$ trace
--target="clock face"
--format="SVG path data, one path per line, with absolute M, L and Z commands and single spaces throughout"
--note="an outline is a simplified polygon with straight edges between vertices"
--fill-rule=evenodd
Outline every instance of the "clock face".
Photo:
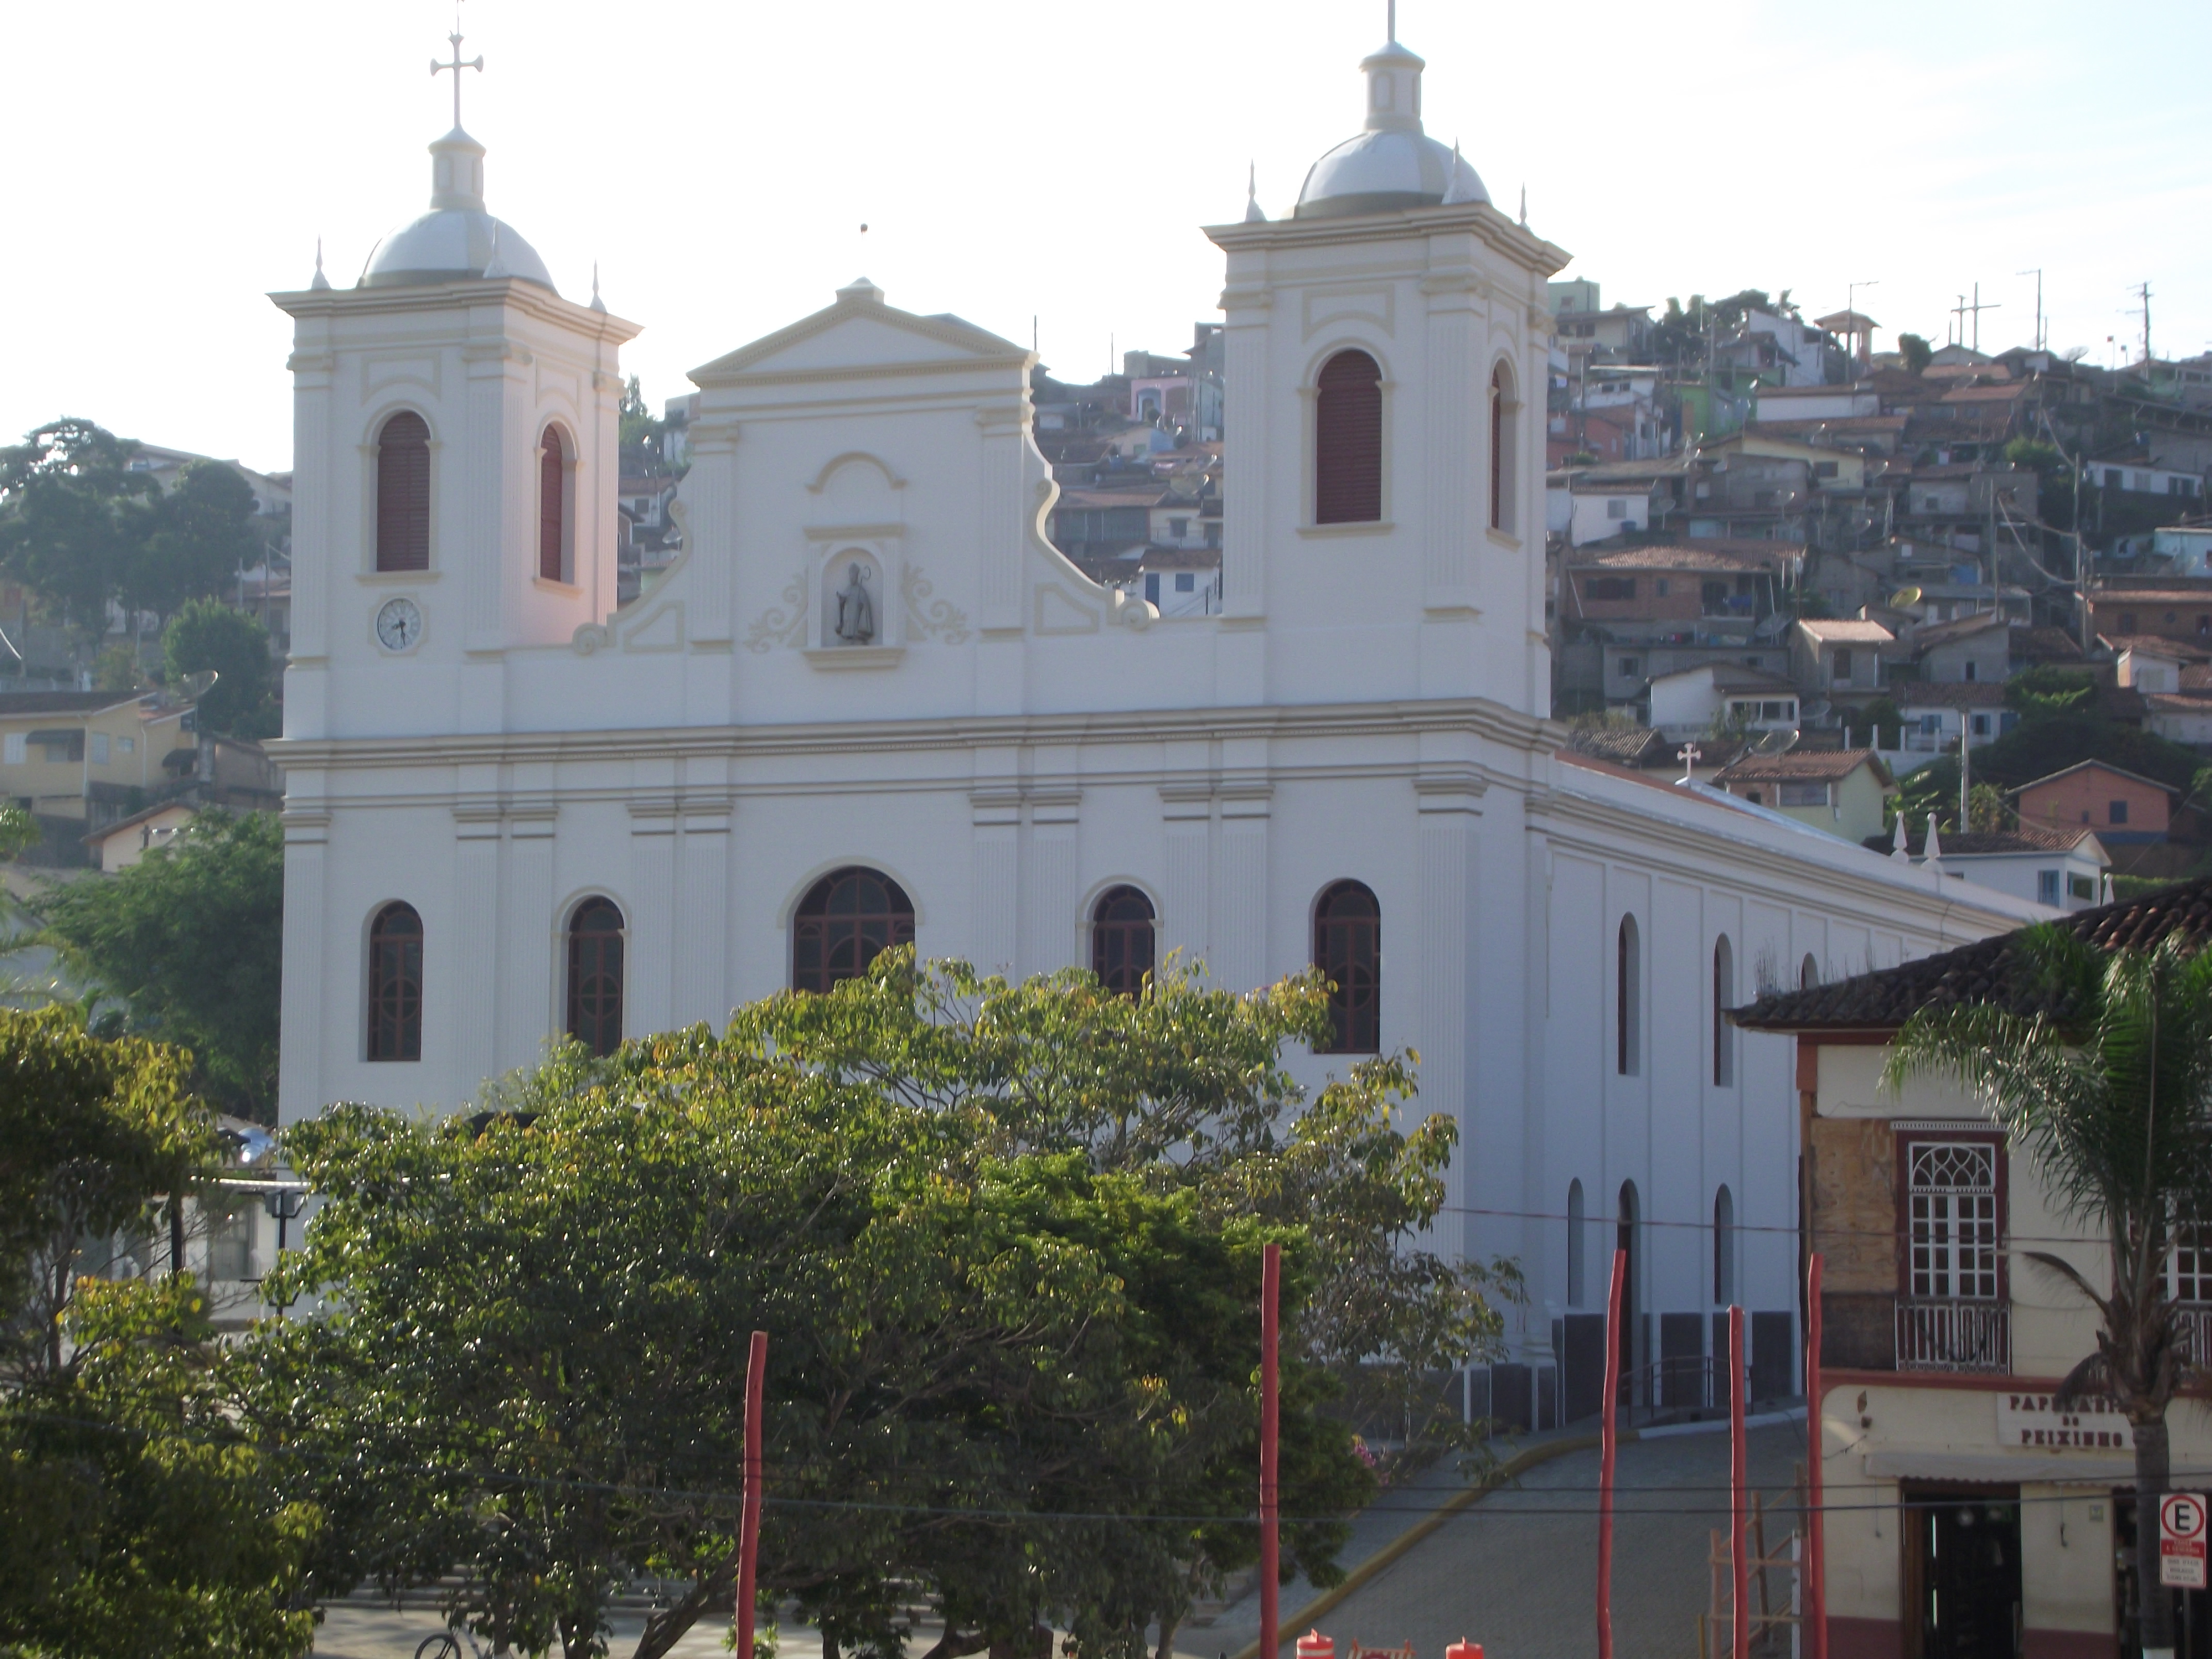
M 387 600 L 378 612 L 375 626 L 378 641 L 388 650 L 397 652 L 408 649 L 420 639 L 422 629 L 422 617 L 417 606 L 411 599 L 399 596 Z

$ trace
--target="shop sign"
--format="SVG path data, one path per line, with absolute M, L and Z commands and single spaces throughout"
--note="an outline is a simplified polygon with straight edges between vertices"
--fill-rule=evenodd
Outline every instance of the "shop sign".
M 2202 1589 L 2207 1586 L 2206 1504 L 2203 1497 L 2193 1493 L 2166 1493 L 2160 1504 L 2160 1581 L 2162 1585 Z
M 1996 1395 L 1998 1443 L 2003 1447 L 2131 1452 L 2134 1445 L 2131 1427 L 2113 1401 L 2103 1397 L 2078 1399 L 2064 1412 L 2054 1407 L 2051 1394 L 2008 1389 Z

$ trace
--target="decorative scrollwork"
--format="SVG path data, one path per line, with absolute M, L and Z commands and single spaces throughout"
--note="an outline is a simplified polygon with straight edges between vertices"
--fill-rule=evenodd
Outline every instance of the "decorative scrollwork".
M 804 633 L 806 608 L 806 575 L 802 569 L 780 595 L 781 603 L 754 621 L 748 630 L 744 642 L 749 652 L 763 653 L 776 646 L 794 647 L 800 643 Z
M 970 635 L 966 614 L 945 600 L 933 598 L 933 587 L 916 566 L 909 564 L 905 568 L 901 586 L 907 606 L 909 632 L 917 637 L 940 638 L 949 645 L 960 645 Z

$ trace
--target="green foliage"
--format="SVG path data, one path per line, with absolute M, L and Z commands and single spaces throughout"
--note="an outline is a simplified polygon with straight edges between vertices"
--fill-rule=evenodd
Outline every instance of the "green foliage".
M 793 1599 L 843 1651 L 888 1655 L 915 1595 L 939 1595 L 960 1641 L 1010 1643 L 1044 1619 L 1070 1629 L 1085 1656 L 1139 1659 L 1149 1621 L 1171 1630 L 1194 1598 L 1252 1560 L 1259 1260 L 1267 1240 L 1285 1245 L 1282 1506 L 1299 1518 L 1346 1514 L 1373 1490 L 1343 1419 L 1322 1409 L 1361 1360 L 1388 1353 L 1408 1371 L 1464 1358 L 1500 1328 L 1482 1291 L 1516 1288 L 1508 1273 L 1464 1271 L 1417 1248 L 1442 1206 L 1451 1122 L 1393 1127 L 1412 1082 L 1401 1060 L 1368 1062 L 1307 1103 L 1279 1063 L 1281 1045 L 1326 1030 L 1325 992 L 1310 976 L 1240 999 L 1167 972 L 1140 1000 L 1110 996 L 1086 973 L 1014 985 L 896 951 L 828 997 L 781 995 L 740 1010 L 720 1040 L 702 1028 L 630 1044 L 604 1062 L 570 1053 L 500 1089 L 477 1121 L 429 1125 L 367 1107 L 342 1107 L 288 1133 L 287 1152 L 325 1201 L 277 1295 L 326 1294 L 331 1316 L 260 1331 L 251 1413 L 264 1431 L 304 1449 L 331 1526 L 317 1571 L 325 1591 L 366 1577 L 397 1583 L 467 1564 L 484 1591 L 454 1615 L 514 1645 L 599 1653 L 609 1595 L 630 1573 L 652 1570 L 689 1587 L 638 1648 L 661 1653 L 731 1582 L 746 1330 L 769 1331 L 763 1593 Z M 1286 1565 L 1331 1583 L 1343 1524 L 1305 1518 L 1285 1523 Z
M 261 621 L 210 598 L 189 600 L 175 613 L 165 629 L 162 641 L 165 673 L 170 683 L 179 682 L 191 674 L 213 670 L 218 678 L 197 704 L 200 728 L 213 732 L 255 739 L 278 735 L 278 714 L 272 696 L 274 677 L 267 631 Z
M 2026 722 L 2087 712 L 2095 696 L 2097 683 L 2094 673 L 2085 669 L 2069 669 L 2051 664 L 2038 664 L 2014 677 L 2005 684 L 2006 705 L 2019 713 Z
M 229 465 L 211 460 L 188 463 L 166 495 L 150 474 L 130 470 L 139 447 L 84 420 L 65 418 L 33 429 L 21 445 L 0 449 L 0 568 L 33 590 L 48 610 L 96 642 L 106 635 L 110 604 L 167 617 L 190 599 L 219 592 L 240 568 L 260 557 L 264 542 L 252 526 L 252 491 Z
M 230 1419 L 220 1352 L 190 1277 L 161 1282 L 84 1280 L 69 1323 L 74 1347 L 65 1372 L 39 1377 L 0 1400 L 0 1653 L 50 1659 L 113 1659 L 118 1655 L 163 1659 L 297 1659 L 312 1647 L 315 1615 L 301 1607 L 305 1563 L 319 1521 L 311 1507 L 276 1497 L 270 1472 Z
M 10 803 L 0 807 L 0 862 L 10 861 L 40 842 L 43 835 L 33 815 L 20 805 Z
M 628 378 L 620 402 L 618 441 L 623 469 L 626 473 L 655 475 L 666 471 L 661 444 L 667 423 L 653 415 L 643 397 L 640 380 L 635 374 Z
M 2067 930 L 2047 925 L 2027 930 L 2012 948 L 2033 980 L 2044 1012 L 2027 1014 L 1983 1003 L 1928 1008 L 1915 1015 L 1893 1042 L 1883 1082 L 1893 1093 L 1911 1079 L 1930 1073 L 1954 1079 L 1974 1094 L 2033 1162 L 2057 1205 L 2110 1244 L 2081 1264 L 2043 1250 L 2021 1253 L 2093 1304 L 2100 1316 L 2096 1350 L 2069 1372 L 2058 1395 L 2111 1395 L 2135 1427 L 2136 1488 L 2147 1505 L 2166 1489 L 2168 1471 L 2167 1408 L 2183 1376 L 2193 1370 L 2163 1271 L 2181 1218 L 2212 1214 L 2212 953 L 2191 956 L 2172 938 L 2154 950 L 2099 953 Z M 2157 1584 L 2155 1549 L 2146 1538 L 2138 1556 L 2145 1647 L 2171 1645 L 2171 1602 Z
M 113 876 L 70 884 L 55 890 L 38 905 L 45 934 L 98 990 L 125 1003 L 131 1029 L 192 1050 L 199 1084 L 240 1115 L 273 1123 L 278 1038 L 283 890 L 283 832 L 272 814 L 231 815 L 208 810 L 172 842 Z
M 1867 705 L 1860 718 L 1872 731 L 1875 738 L 1875 747 L 1894 751 L 1902 746 L 1903 715 L 1891 696 L 1885 695 L 1875 699 Z
M 2002 453 L 2007 463 L 2015 467 L 2032 469 L 2044 474 L 2069 471 L 2063 454 L 2056 445 L 2048 441 L 2023 436 L 2012 439 L 2004 447 Z
M 171 489 L 156 499 L 144 526 L 143 540 L 125 569 L 120 596 L 127 609 L 173 617 L 187 601 L 222 592 L 239 570 L 258 561 L 264 550 L 252 523 L 252 489 L 234 468 L 220 461 L 196 460 L 183 466 Z
M 147 677 L 141 664 L 137 651 L 130 644 L 117 644 L 102 650 L 97 657 L 94 672 L 94 686 L 97 690 L 125 696 L 141 690 L 147 684 Z
M 33 590 L 52 611 L 91 638 L 105 636 L 109 601 L 120 594 L 126 572 L 143 540 L 149 501 L 159 491 L 152 477 L 128 470 L 138 446 L 86 421 L 64 418 L 32 431 L 21 445 L 0 449 L 0 568 Z
M 2007 802 L 2002 792 L 1990 784 L 1976 783 L 1970 785 L 1968 805 L 1968 828 L 1974 832 L 1992 832 L 2004 830 L 2014 822 L 2016 815 Z
M 1913 333 L 1900 333 L 1898 337 L 1898 349 L 1906 371 L 1917 376 L 1932 362 L 1934 349 L 1928 339 Z
M 3 1367 L 18 1376 L 61 1367 L 61 1323 L 72 1295 L 80 1243 L 143 1224 L 157 1198 L 178 1193 L 210 1155 L 212 1123 L 205 1107 L 182 1093 L 185 1056 L 141 1040 L 105 1041 L 88 1034 L 76 1010 L 55 1006 L 30 1012 L 0 1007 L 0 1317 L 5 1317 L 9 1344 Z

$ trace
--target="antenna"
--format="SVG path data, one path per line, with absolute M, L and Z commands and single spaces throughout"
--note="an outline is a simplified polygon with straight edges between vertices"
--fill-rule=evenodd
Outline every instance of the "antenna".
M 1396 0 L 1386 0 L 1386 40 L 1395 43 L 1396 38 L 1395 21 L 1396 17 Z
M 2047 339 L 2044 323 L 2043 303 L 2043 268 L 2034 268 L 2032 271 L 2025 270 L 2014 273 L 2020 275 L 2033 275 L 2036 278 L 2035 321 L 2033 340 L 2034 349 L 2041 350 L 2047 349 Z

